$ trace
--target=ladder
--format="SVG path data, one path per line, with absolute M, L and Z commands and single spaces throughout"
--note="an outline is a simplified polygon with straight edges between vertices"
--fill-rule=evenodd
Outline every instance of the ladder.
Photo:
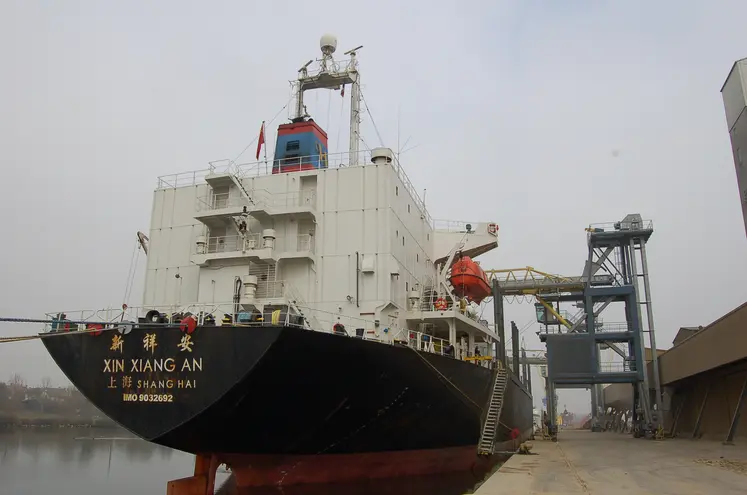
M 243 185 L 241 178 L 236 173 L 230 172 L 231 179 L 234 184 L 240 191 L 243 197 L 252 205 L 256 204 L 248 192 Z
M 495 440 L 497 435 L 497 430 L 502 409 L 504 396 L 507 385 L 507 370 L 501 367 L 497 370 L 486 419 L 484 423 L 480 440 L 478 447 L 478 455 L 489 455 L 493 454 Z

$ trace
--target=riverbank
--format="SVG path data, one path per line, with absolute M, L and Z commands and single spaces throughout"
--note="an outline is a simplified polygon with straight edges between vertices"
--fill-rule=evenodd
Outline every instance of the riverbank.
M 115 422 L 105 417 L 75 417 L 47 414 L 9 414 L 0 412 L 0 430 L 23 429 L 39 429 L 48 428 L 52 429 L 67 428 L 117 428 L 118 426 Z

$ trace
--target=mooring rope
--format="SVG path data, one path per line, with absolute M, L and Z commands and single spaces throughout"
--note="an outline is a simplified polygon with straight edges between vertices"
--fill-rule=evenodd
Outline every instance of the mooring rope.
M 0 337 L 0 344 L 7 343 L 41 339 L 62 336 L 67 336 L 79 334 L 84 334 L 124 329 L 125 327 L 118 326 L 118 327 L 88 329 L 84 330 L 64 331 L 44 333 L 13 337 Z
M 47 319 L 20 318 L 12 317 L 0 317 L 0 322 L 13 323 L 27 323 L 68 325 L 101 325 L 103 328 L 91 328 L 51 332 L 28 335 L 8 337 L 0 337 L 0 344 L 41 339 L 45 338 L 102 332 L 117 330 L 125 330 L 141 323 L 122 321 L 115 322 L 107 321 L 102 322 L 96 321 L 53 320 Z M 149 322 L 145 324 L 150 328 L 177 328 L 181 325 L 172 323 L 155 323 Z

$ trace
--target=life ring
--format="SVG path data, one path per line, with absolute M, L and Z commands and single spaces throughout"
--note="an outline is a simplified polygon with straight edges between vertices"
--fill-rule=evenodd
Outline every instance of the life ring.
M 102 335 L 104 326 L 100 324 L 88 324 L 86 327 L 87 330 L 96 330 L 90 333 L 93 335 L 96 336 Z
M 518 428 L 513 428 L 510 433 L 510 438 L 513 440 L 517 439 L 520 435 L 520 430 L 519 432 Z
M 181 320 L 180 325 L 180 330 L 188 334 L 192 334 L 195 330 L 197 326 L 197 322 L 195 318 L 191 315 Z
M 434 306 L 437 311 L 443 311 L 447 309 L 447 303 L 445 299 L 441 297 L 439 297 L 435 302 Z

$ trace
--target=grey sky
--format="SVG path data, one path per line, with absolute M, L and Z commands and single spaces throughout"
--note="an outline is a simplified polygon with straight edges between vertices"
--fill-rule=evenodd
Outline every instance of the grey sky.
M 486 2 L 193 2 L 9 1 L 0 3 L 0 116 L 0 157 L 7 184 L 0 200 L 5 237 L 2 249 L 0 315 L 37 317 L 48 311 L 121 305 L 137 229 L 147 231 L 156 176 L 205 167 L 208 160 L 234 157 L 255 138 L 261 121 L 274 117 L 290 97 L 287 81 L 305 61 L 318 55 L 318 37 L 326 31 L 338 35 L 340 52 L 363 43 L 360 57 L 365 99 L 385 144 L 397 149 L 399 112 L 401 144 L 412 135 L 402 161 L 417 190 L 427 189 L 427 202 L 434 217 L 499 222 L 501 248 L 483 258 L 483 267 L 529 266 L 566 275 L 580 274 L 586 253 L 584 228 L 588 223 L 614 221 L 634 211 L 654 220 L 656 230 L 648 251 L 659 347 L 668 347 L 679 326 L 706 324 L 747 300 L 747 265 L 739 199 L 719 89 L 734 60 L 747 56 L 746 3 L 738 1 L 529 2 L 517 0 Z M 34 384 L 46 374 L 59 384 L 64 379 L 39 342 L 0 345 L 0 379 L 18 369 Z M 331 151 L 345 151 L 348 132 L 339 129 L 341 97 L 322 93 L 308 98 L 309 110 L 328 131 Z M 533 317 L 533 304 L 508 305 L 508 316 L 522 326 Z M 370 147 L 380 143 L 369 116 L 363 122 L 364 139 Z M 29 333 L 36 328 L 2 325 L 2 335 Z M 569 407 L 585 408 L 587 394 L 568 395 Z M 141 270 L 130 303 L 140 303 Z M 270 143 L 286 112 L 268 127 Z M 526 333 L 528 348 L 539 346 L 531 328 Z

